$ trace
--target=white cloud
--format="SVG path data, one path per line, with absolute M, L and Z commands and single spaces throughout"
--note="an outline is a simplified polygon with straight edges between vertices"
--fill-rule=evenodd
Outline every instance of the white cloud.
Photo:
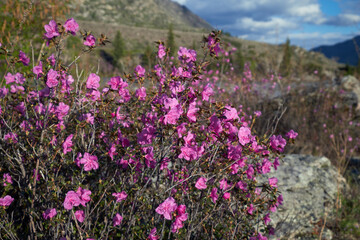
M 286 21 L 286 20 L 281 18 L 275 17 L 270 18 L 268 21 L 257 21 L 251 18 L 245 17 L 244 18 L 238 19 L 236 22 L 236 26 L 245 29 L 249 30 L 253 32 L 266 31 L 266 32 L 271 31 L 277 31 L 280 29 L 293 29 L 297 27 L 297 24 L 290 21 Z
M 337 16 L 331 18 L 326 21 L 326 23 L 330 25 L 341 26 L 352 26 L 360 23 L 360 15 L 348 13 L 344 14 L 340 14 Z

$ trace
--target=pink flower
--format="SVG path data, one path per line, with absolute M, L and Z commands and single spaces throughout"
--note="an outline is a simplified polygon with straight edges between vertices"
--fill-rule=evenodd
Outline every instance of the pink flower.
M 268 159 L 264 159 L 264 161 L 263 161 L 261 169 L 262 169 L 262 174 L 265 174 L 270 172 L 270 168 L 272 164 L 269 160 L 268 162 Z
M 72 18 L 71 18 L 67 20 L 64 25 L 65 31 L 69 32 L 74 35 L 75 35 L 78 30 L 79 30 L 79 26 L 77 22 Z
M 137 142 L 142 145 L 151 144 L 153 139 L 154 138 L 155 138 L 156 129 L 153 126 L 149 125 L 150 126 L 146 126 L 141 132 L 137 134 Z
M 63 153 L 65 154 L 72 151 L 71 147 L 73 146 L 72 140 L 73 136 L 73 134 L 72 134 L 68 136 L 64 142 L 62 146 L 63 146 Z
M 222 179 L 219 183 L 220 183 L 220 189 L 224 191 L 228 189 L 230 186 L 227 182 L 227 180 L 226 179 Z
M 88 78 L 86 83 L 86 87 L 89 89 L 97 90 L 100 86 L 99 81 L 100 83 L 100 77 L 94 73 L 91 73 Z
M 12 198 L 12 197 L 8 195 L 4 196 L 6 197 L 0 198 L 0 206 L 8 206 L 13 202 L 14 198 Z
M 226 119 L 230 121 L 230 120 L 234 120 L 239 119 L 239 117 L 236 109 L 230 106 L 226 106 L 225 108 L 224 115 L 226 118 Z
M 242 127 L 239 129 L 238 136 L 240 144 L 244 146 L 245 145 L 250 142 L 252 136 L 251 135 L 251 131 L 249 127 Z
M 76 192 L 78 195 L 80 199 L 80 204 L 84 206 L 85 207 L 87 202 L 89 202 L 91 200 L 90 195 L 91 195 L 91 191 L 86 189 L 81 189 L 83 188 L 79 187 Z
M 86 171 L 95 170 L 99 168 L 98 162 L 98 158 L 94 155 L 90 155 L 89 153 L 85 152 L 83 158 L 80 159 L 80 164 L 84 164 L 84 170 Z
M 37 77 L 38 79 L 42 73 L 43 75 L 42 67 L 42 63 L 43 62 L 39 61 L 39 65 L 35 66 L 34 65 L 33 72 Z
M 96 40 L 94 36 L 90 34 L 90 35 L 87 36 L 86 39 L 83 44 L 87 46 L 91 47 L 95 46 Z
M 286 134 L 286 138 L 287 137 L 291 139 L 295 139 L 298 135 L 298 133 L 292 130 L 291 130 Z
M 84 221 L 85 215 L 83 210 L 78 210 L 75 212 L 75 216 L 77 220 L 78 221 L 82 223 Z
M 42 214 L 43 218 L 47 220 L 48 219 L 50 219 L 57 215 L 57 212 L 55 208 L 51 208 L 53 209 L 48 209 Z
M 269 185 L 272 187 L 277 187 L 277 185 L 278 179 L 275 177 L 271 177 L 273 178 L 269 178 L 268 182 L 269 180 Z
M 117 76 L 116 77 L 112 77 L 108 83 L 107 83 L 113 91 L 114 90 L 119 90 L 119 88 L 122 89 L 127 87 L 128 85 L 128 83 L 124 81 L 123 80 L 121 77 Z
M 12 184 L 13 183 L 11 175 L 8 173 L 4 173 L 3 176 L 4 182 L 3 186 L 7 186 L 7 182 L 8 183 Z
M 207 188 L 206 181 L 207 183 L 207 179 L 203 177 L 200 177 L 197 181 L 195 185 L 196 188 L 200 190 L 206 189 Z
M 154 228 L 150 231 L 149 237 L 148 235 L 148 240 L 157 240 L 160 238 L 157 236 L 156 235 L 157 230 L 158 229 Z
M 51 20 L 49 23 L 49 25 L 45 25 L 44 27 L 46 32 L 45 35 L 46 38 L 48 39 L 52 39 L 52 38 L 60 35 L 58 31 L 57 24 L 54 20 Z
M 221 120 L 214 114 L 215 115 L 211 116 L 210 121 L 209 130 L 213 132 L 217 135 L 219 135 L 223 130 L 223 128 L 221 124 Z
M 123 191 L 119 193 L 113 193 L 112 196 L 116 197 L 116 202 L 120 202 L 125 200 L 127 197 L 128 196 L 125 191 Z
M 247 191 L 247 183 L 242 181 L 239 181 L 236 185 L 238 188 L 244 191 Z
M 56 107 L 55 113 L 59 120 L 63 120 L 63 116 L 64 117 L 67 115 L 70 108 L 70 107 L 62 102 L 60 102 L 58 107 Z
M 224 193 L 223 197 L 226 201 L 227 200 L 230 198 L 230 194 L 231 193 L 228 192 Z
M 145 70 L 141 65 L 137 65 L 135 69 L 135 75 L 141 78 L 145 76 Z
M 269 140 L 270 140 L 270 144 L 271 148 L 272 148 L 276 151 L 283 152 L 284 148 L 286 144 L 286 140 L 282 138 L 282 136 L 281 135 L 275 136 L 277 135 L 272 135 L 274 136 L 271 136 Z
M 216 202 L 218 198 L 218 194 L 217 193 L 218 189 L 217 188 L 213 188 L 211 192 L 210 198 L 211 198 L 214 203 L 216 203 Z
M 176 125 L 177 124 L 177 120 L 179 119 L 183 112 L 182 108 L 180 104 L 177 105 L 171 108 L 169 112 L 164 116 L 164 121 L 163 121 L 165 125 L 170 124 Z
M 46 85 L 50 88 L 56 87 L 58 85 L 58 81 L 57 79 L 59 76 L 58 72 L 56 70 L 50 69 L 47 75 L 47 78 Z
M 187 114 L 187 118 L 188 116 L 189 121 L 194 122 L 196 122 L 197 118 L 196 119 L 197 113 L 197 112 L 199 109 L 200 108 L 196 108 L 196 101 L 193 101 L 193 102 L 189 104 L 189 108 Z
M 71 210 L 74 206 L 79 206 L 81 202 L 81 200 L 79 196 L 76 192 L 72 191 L 69 191 L 66 195 L 65 199 L 63 204 L 65 209 L 67 210 Z
M 253 204 L 249 204 L 251 205 L 247 208 L 247 212 L 251 215 L 253 214 L 254 208 Z
M 50 65 L 55 66 L 56 60 L 54 54 L 51 54 L 48 58 L 47 60 L 50 62 Z
M 25 53 L 20 50 L 19 56 L 19 60 L 26 66 L 28 66 L 30 62 L 30 60 L 26 55 Z
M 144 101 L 145 101 L 146 97 L 146 89 L 143 87 L 142 87 L 136 90 L 136 96 L 139 100 Z
M 166 50 L 164 46 L 161 44 L 159 44 L 158 51 L 158 56 L 161 60 L 166 54 L 166 51 L 164 50 Z
M 113 225 L 114 227 L 120 225 L 123 219 L 123 217 L 118 213 L 114 216 L 113 221 Z
M 263 218 L 265 225 L 268 225 L 269 224 L 271 220 L 269 216 L 269 214 L 266 214 L 264 218 Z
M 112 144 L 108 152 L 109 155 L 112 160 L 114 159 L 114 156 L 118 154 L 116 151 L 116 149 L 115 144 Z
M 177 206 L 177 205 L 174 198 L 170 197 L 169 197 L 162 203 L 157 207 L 155 211 L 159 214 L 164 216 L 165 219 L 169 220 L 173 219 L 172 218 L 171 214 L 176 210 Z
M 202 101 L 209 101 L 210 95 L 211 97 L 214 93 L 213 89 L 210 84 L 207 84 L 204 88 L 202 94 L 201 92 L 202 97 Z

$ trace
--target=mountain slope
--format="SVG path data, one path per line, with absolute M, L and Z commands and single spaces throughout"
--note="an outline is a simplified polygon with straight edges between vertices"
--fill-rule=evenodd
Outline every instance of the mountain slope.
M 358 64 L 359 58 L 356 48 L 356 44 L 359 48 L 360 46 L 360 36 L 358 36 L 354 38 L 334 45 L 328 46 L 320 46 L 313 49 L 311 51 L 319 52 L 323 53 L 326 57 L 335 59 L 340 63 L 342 63 L 356 66 Z
M 156 28 L 168 28 L 169 24 L 173 24 L 174 28 L 178 29 L 187 30 L 194 28 L 212 29 L 211 25 L 193 13 L 184 6 L 169 0 L 75 0 L 72 5 L 73 10 L 72 13 L 77 19 L 81 20 L 117 24 L 122 24 L 130 26 L 136 26 Z

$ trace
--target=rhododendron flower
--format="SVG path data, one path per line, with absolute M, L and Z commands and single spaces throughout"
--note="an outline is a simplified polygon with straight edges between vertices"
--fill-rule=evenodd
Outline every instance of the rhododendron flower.
M 42 73 L 43 75 L 42 66 L 43 68 L 42 64 L 42 63 L 43 62 L 39 61 L 39 65 L 33 67 L 33 72 L 37 77 L 38 79 Z
M 271 220 L 269 214 L 266 214 L 264 218 L 263 218 L 265 225 L 268 225 L 269 224 Z
M 247 211 L 250 215 L 252 215 L 254 210 L 254 208 L 253 204 L 250 204 L 250 206 L 248 206 Z
M 204 88 L 201 94 L 202 96 L 202 101 L 209 101 L 210 95 L 211 97 L 214 93 L 213 89 L 210 84 L 207 84 Z
M 169 197 L 162 203 L 157 207 L 155 211 L 159 214 L 164 216 L 165 219 L 169 220 L 173 219 L 172 218 L 171 214 L 177 209 L 177 205 L 174 198 L 170 197 Z
M 85 217 L 85 215 L 83 210 L 78 210 L 75 212 L 75 216 L 77 220 L 78 221 L 82 223 L 84 221 Z
M 217 188 L 213 188 L 211 192 L 210 197 L 215 204 L 218 198 L 218 194 L 217 193 L 218 189 Z
M 67 210 L 71 210 L 74 206 L 79 206 L 81 202 L 81 200 L 78 194 L 74 191 L 69 191 L 66 195 L 65 199 L 63 204 L 65 209 Z
M 30 62 L 29 56 L 28 58 L 25 53 L 20 50 L 19 56 L 19 60 L 26 66 L 28 66 Z
M 123 217 L 118 213 L 114 216 L 113 221 L 113 225 L 114 227 L 120 225 L 123 219 Z
M 137 98 L 141 101 L 145 101 L 146 97 L 146 88 L 142 87 L 136 90 L 136 94 L 135 94 Z
M 13 202 L 14 198 L 12 198 L 12 197 L 8 195 L 4 196 L 6 197 L 0 198 L 0 206 L 8 206 Z
M 80 204 L 84 206 L 85 207 L 87 202 L 89 202 L 91 200 L 90 195 L 91 195 L 91 191 L 86 189 L 81 189 L 83 188 L 79 187 L 76 192 L 78 195 L 80 199 Z
M 56 70 L 50 69 L 47 75 L 47 78 L 46 85 L 50 88 L 56 87 L 58 85 L 58 81 L 57 79 L 59 76 L 58 72 Z
M 230 199 L 231 194 L 229 193 L 231 192 L 226 192 L 225 194 L 224 192 L 223 198 L 226 200 Z
M 161 60 L 166 54 L 166 51 L 164 50 L 166 50 L 164 46 L 161 44 L 159 44 L 158 51 L 158 56 Z
M 197 113 L 197 112 L 199 109 L 200 108 L 196 108 L 196 99 L 191 103 L 189 104 L 189 108 L 187 114 L 187 118 L 188 116 L 189 121 L 194 122 L 196 122 L 197 118 L 196 119 Z
M 245 145 L 251 141 L 251 131 L 249 127 L 242 127 L 239 129 L 238 136 L 240 144 L 244 146 Z
M 83 158 L 80 159 L 80 164 L 84 164 L 84 170 L 86 171 L 95 170 L 99 168 L 98 159 L 95 155 L 90 155 L 89 153 L 85 152 Z
M 227 180 L 226 179 L 222 179 L 219 183 L 220 183 L 220 189 L 224 191 L 226 191 L 230 186 L 227 182 Z
M 8 183 L 12 184 L 13 183 L 11 175 L 8 173 L 4 173 L 3 176 L 4 181 L 3 186 L 7 186 L 7 182 Z
M 200 177 L 197 181 L 195 185 L 196 188 L 200 190 L 206 189 L 207 188 L 206 181 L 207 183 L 207 179 L 203 177 Z
M 89 89 L 97 90 L 100 86 L 100 77 L 94 73 L 91 73 L 88 78 L 86 83 L 86 87 Z
M 150 232 L 149 237 L 148 235 L 148 240 L 157 240 L 161 237 L 157 236 L 156 235 L 157 229 L 155 228 L 153 228 Z
M 4 140 L 9 143 L 16 143 L 18 142 L 17 138 L 18 140 L 18 137 L 16 133 L 13 133 L 11 132 L 9 133 L 4 136 Z
M 169 112 L 165 115 L 163 121 L 165 125 L 170 124 L 176 125 L 178 119 L 179 119 L 183 112 L 182 108 L 180 104 L 179 104 L 174 107 L 171 108 Z
M 112 196 L 116 197 L 116 202 L 120 202 L 126 199 L 128 195 L 127 195 L 125 191 L 123 191 L 119 193 L 113 193 Z
M 269 180 L 269 185 L 272 187 L 277 187 L 277 185 L 278 179 L 275 177 L 271 177 L 273 178 L 269 178 L 268 182 Z
M 52 39 L 52 38 L 60 35 L 58 31 L 57 23 L 53 20 L 52 19 L 49 23 L 49 24 L 44 26 L 45 30 L 46 31 L 45 36 L 48 40 Z
M 145 70 L 141 65 L 137 65 L 135 69 L 135 75 L 141 78 L 145 76 Z
M 95 46 L 96 40 L 94 36 L 90 34 L 90 35 L 87 36 L 86 39 L 83 44 L 87 46 L 91 47 Z
M 215 115 L 213 115 L 210 119 L 210 121 L 209 130 L 214 132 L 217 136 L 218 135 L 223 131 L 223 128 L 221 124 L 221 120 Z
M 226 106 L 225 108 L 224 115 L 228 121 L 233 120 L 239 119 L 239 117 L 236 109 L 230 106 Z
M 71 147 L 73 146 L 72 140 L 73 136 L 73 134 L 72 134 L 68 136 L 64 142 L 62 146 L 63 146 L 63 153 L 65 154 L 72 151 Z
M 269 160 L 265 158 L 262 164 L 261 171 L 262 169 L 262 174 L 265 174 L 270 172 L 270 168 L 272 164 Z
M 53 209 L 48 209 L 42 214 L 43 218 L 47 220 L 48 219 L 50 219 L 57 215 L 57 212 L 55 208 L 51 208 Z
M 70 109 L 70 107 L 62 102 L 60 102 L 58 107 L 56 107 L 55 113 L 59 120 L 63 120 L 63 116 L 64 118 L 68 113 L 68 112 Z
M 72 18 L 71 18 L 67 20 L 63 26 L 64 26 L 65 30 L 65 31 L 69 32 L 73 35 L 75 35 L 78 30 L 79 30 L 79 26 L 77 22 Z
M 291 139 L 295 139 L 298 135 L 298 133 L 292 130 L 290 130 L 286 135 L 287 137 Z
M 50 62 L 50 65 L 55 66 L 56 61 L 55 56 L 54 54 L 51 54 L 48 58 L 47 60 Z
M 269 140 L 270 140 L 270 144 L 271 148 L 277 151 L 281 152 L 283 151 L 286 144 L 286 140 L 281 137 L 283 136 L 279 135 L 278 136 L 272 135 L 274 136 L 271 136 Z
M 137 142 L 142 145 L 149 144 L 151 144 L 152 141 L 155 136 L 156 130 L 153 126 L 149 125 L 150 126 L 146 126 L 141 132 L 137 134 Z

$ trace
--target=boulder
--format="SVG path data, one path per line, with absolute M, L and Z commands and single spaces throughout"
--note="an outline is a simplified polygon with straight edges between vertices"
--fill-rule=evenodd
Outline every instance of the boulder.
M 346 181 L 337 171 L 328 158 L 324 157 L 316 157 L 308 155 L 298 155 L 292 154 L 284 157 L 277 171 L 269 173 L 267 177 L 278 177 L 278 182 L 279 190 L 283 196 L 283 205 L 279 206 L 278 211 L 270 215 L 272 220 L 271 223 L 275 229 L 275 235 L 272 239 L 319 239 L 313 233 L 317 223 L 327 214 L 327 221 L 331 216 L 337 196 L 338 190 L 346 187 Z M 322 239 L 332 239 L 332 233 L 329 229 L 324 229 Z M 319 230 L 319 225 L 316 229 Z
M 360 102 L 359 104 L 360 96 L 360 81 L 356 78 L 353 76 L 346 76 L 341 79 L 341 87 L 348 92 L 349 92 L 354 96 L 356 97 L 357 108 L 355 109 L 360 110 Z

